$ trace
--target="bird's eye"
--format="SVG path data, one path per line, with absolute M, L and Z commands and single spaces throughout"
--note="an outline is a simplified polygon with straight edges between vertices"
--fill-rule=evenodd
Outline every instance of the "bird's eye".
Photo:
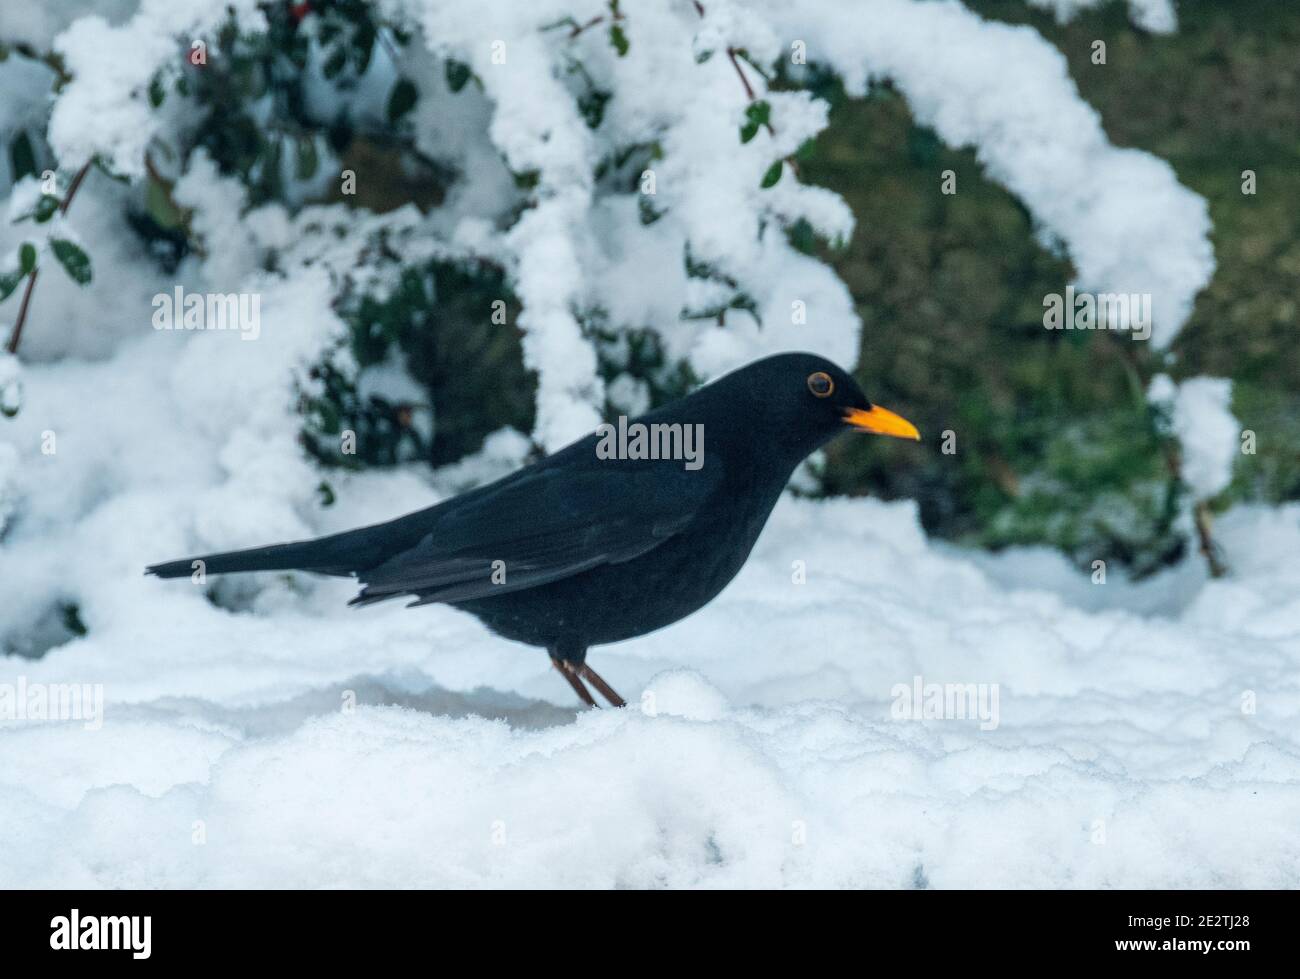
M 825 398 L 830 396 L 834 390 L 834 383 L 831 377 L 825 372 L 815 372 L 808 377 L 807 381 L 808 387 L 812 394 L 819 398 Z

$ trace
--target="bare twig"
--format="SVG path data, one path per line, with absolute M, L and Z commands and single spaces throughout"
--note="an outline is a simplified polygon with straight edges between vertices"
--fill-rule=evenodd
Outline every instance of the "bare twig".
M 39 269 L 33 268 L 28 277 L 19 309 L 18 316 L 6 347 L 7 352 L 11 355 L 16 355 L 29 305 Z
M 60 212 L 65 215 L 72 200 L 86 176 L 91 166 L 91 162 L 89 159 L 78 171 L 69 187 L 67 194 L 60 206 Z
M 736 49 L 728 47 L 727 54 L 744 88 L 748 100 L 752 102 L 756 99 L 756 95 L 751 85 L 743 71 L 736 56 Z M 771 132 L 770 123 L 767 127 Z
M 728 46 L 727 55 L 743 87 L 748 101 L 752 103 L 757 100 L 758 96 L 739 62 L 741 58 L 749 59 L 740 49 Z M 798 162 L 792 154 L 784 158 L 784 162 L 790 167 L 796 178 L 800 176 Z M 704 6 L 698 0 L 694 0 L 694 6 L 699 16 L 704 17 L 706 12 Z M 763 125 L 770 136 L 775 136 L 775 130 L 770 121 L 764 121 Z M 751 67 L 763 74 L 761 70 L 751 63 Z
M 748 100 L 752 102 L 756 100 L 756 94 L 741 67 L 737 58 L 737 49 L 728 46 L 727 54 L 744 88 Z M 699 16 L 704 17 L 706 13 L 705 8 L 699 0 L 694 0 L 694 6 Z M 770 124 L 765 124 L 769 132 L 773 131 Z
M 15 323 L 6 347 L 7 352 L 11 355 L 16 355 L 21 341 L 22 332 L 27 316 L 35 284 L 38 277 L 39 268 L 33 268 L 28 279 Z M 59 208 L 60 214 L 66 214 L 75 195 L 89 171 L 92 161 L 88 160 L 76 174 Z
M 1208 501 L 1203 500 L 1194 503 L 1193 514 L 1200 552 L 1206 560 L 1211 576 L 1215 578 L 1223 577 L 1229 569 L 1218 546 L 1213 539 L 1212 526 L 1212 516 Z M 1141 362 L 1134 346 L 1117 338 L 1112 341 L 1111 348 L 1119 354 L 1119 361 L 1123 364 L 1136 400 L 1140 404 L 1145 405 L 1146 399 L 1145 392 L 1150 379 Z M 1182 457 L 1180 447 L 1176 441 L 1163 437 L 1160 441 L 1165 466 L 1172 479 L 1181 481 Z
M 1212 536 L 1212 517 L 1208 501 L 1202 500 L 1195 505 L 1194 513 L 1201 554 L 1205 557 L 1212 578 L 1221 578 L 1227 573 L 1228 567 L 1222 558 L 1221 553 Z
M 598 25 L 604 21 L 604 15 L 597 15 L 583 25 L 574 24 L 569 33 L 569 39 L 575 38 L 588 29 Z

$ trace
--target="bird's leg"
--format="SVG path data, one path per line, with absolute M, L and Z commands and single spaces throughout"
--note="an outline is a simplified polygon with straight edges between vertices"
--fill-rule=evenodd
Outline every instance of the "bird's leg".
M 554 666 L 568 682 L 580 699 L 590 708 L 599 708 L 598 704 L 582 682 L 572 664 L 552 655 L 551 660 Z
M 584 661 L 578 669 L 579 675 L 589 681 L 613 707 L 621 708 L 626 706 L 626 702 L 613 689 L 609 684 L 605 681 Z

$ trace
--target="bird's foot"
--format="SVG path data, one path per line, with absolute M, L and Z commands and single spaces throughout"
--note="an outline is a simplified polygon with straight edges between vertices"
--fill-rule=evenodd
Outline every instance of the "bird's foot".
M 590 682 L 613 707 L 625 707 L 626 703 L 597 673 L 584 663 L 574 663 L 573 661 L 552 656 L 551 660 L 554 666 L 569 683 L 573 690 L 589 708 L 599 708 L 598 704 L 583 682 L 584 678 Z
M 579 674 L 590 682 L 607 701 L 614 707 L 620 708 L 626 706 L 626 702 L 615 692 L 611 686 L 584 662 L 579 668 Z
M 599 706 L 578 675 L 577 668 L 569 661 L 552 656 L 551 661 L 554 666 L 569 683 L 573 690 L 586 705 L 591 708 L 598 708 Z

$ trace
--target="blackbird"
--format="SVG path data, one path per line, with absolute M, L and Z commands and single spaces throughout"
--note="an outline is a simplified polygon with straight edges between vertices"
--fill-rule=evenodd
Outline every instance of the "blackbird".
M 646 634 L 680 620 L 710 602 L 740 570 L 792 472 L 805 457 L 848 429 L 919 440 L 917 429 L 898 415 L 871 404 L 853 378 L 826 359 L 808 353 L 787 353 L 758 360 L 678 400 L 630 421 L 623 419 L 493 483 L 391 521 L 315 539 L 223 553 L 153 565 L 145 572 L 164 578 L 236 572 L 297 570 L 357 578 L 363 587 L 350 604 L 365 605 L 397 596 L 413 596 L 412 606 L 443 602 L 471 613 L 502 637 L 543 648 L 585 705 L 598 706 L 582 680 L 587 680 L 615 707 L 625 703 L 585 661 L 588 648 Z

